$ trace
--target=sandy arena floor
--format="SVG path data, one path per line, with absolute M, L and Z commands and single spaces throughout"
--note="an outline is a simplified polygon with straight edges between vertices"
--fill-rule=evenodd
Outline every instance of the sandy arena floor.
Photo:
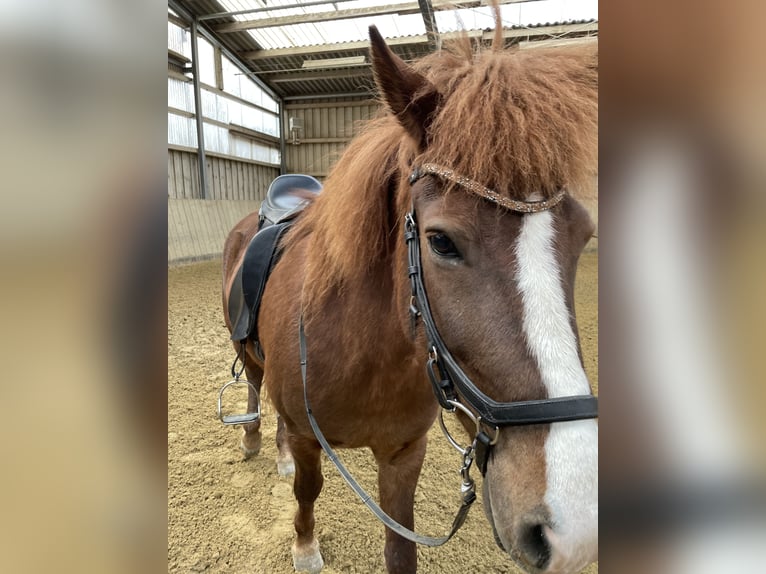
M 168 429 L 168 571 L 176 573 L 203 572 L 293 574 L 290 548 L 293 537 L 292 519 L 296 505 L 292 496 L 292 478 L 280 478 L 276 473 L 275 415 L 267 399 L 264 403 L 263 446 L 260 455 L 246 462 L 237 447 L 241 429 L 220 425 L 215 414 L 218 388 L 229 379 L 229 367 L 234 356 L 221 311 L 220 260 L 168 269 L 168 373 L 169 396 Z M 325 459 L 323 469 L 326 483 L 316 505 L 316 531 L 324 557 L 326 574 L 384 572 L 382 527 L 345 484 L 334 467 Z M 519 572 L 495 544 L 479 498 L 465 524 L 453 540 L 438 549 L 419 548 L 419 573 L 515 573 Z M 432 536 L 446 533 L 459 504 L 459 456 L 442 437 L 437 425 L 429 433 L 429 448 L 416 495 L 416 529 Z M 576 307 L 586 370 L 596 390 L 598 353 L 597 324 L 597 252 L 583 254 L 578 275 Z M 368 451 L 341 451 L 342 458 L 365 488 L 376 493 L 375 464 Z M 596 564 L 583 572 L 597 573 Z

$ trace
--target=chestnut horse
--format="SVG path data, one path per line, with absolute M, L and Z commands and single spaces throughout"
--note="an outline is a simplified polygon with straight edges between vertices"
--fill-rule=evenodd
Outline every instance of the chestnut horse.
M 312 413 L 331 446 L 343 448 L 370 447 L 377 461 L 380 507 L 408 529 L 414 528 L 413 498 L 426 447 L 426 435 L 440 409 L 424 365 L 431 346 L 422 321 L 411 322 L 412 289 L 405 232 L 405 214 L 417 213 L 420 270 L 434 322 L 449 352 L 477 388 L 496 401 L 513 402 L 591 394 L 583 368 L 573 305 L 573 286 L 578 258 L 594 227 L 577 197 L 592 184 L 597 162 L 597 51 L 591 47 L 474 51 L 467 40 L 409 66 L 392 52 L 375 29 L 371 28 L 372 67 L 387 111 L 351 142 L 327 179 L 322 194 L 307 207 L 282 243 L 283 251 L 264 291 L 257 327 L 266 362 L 259 362 L 251 345 L 247 346 L 247 376 L 259 386 L 262 379 L 279 417 L 280 471 L 287 472 L 294 459 L 294 493 L 298 503 L 293 552 L 295 570 L 319 571 L 323 564 L 314 530 L 314 503 L 322 488 L 320 446 L 307 416 L 300 365 L 299 322 L 303 316 L 308 363 L 307 381 Z M 597 559 L 597 423 L 591 419 L 486 429 L 497 440 L 486 462 L 483 504 L 499 545 L 527 572 L 574 572 Z M 229 236 L 224 253 L 224 303 L 245 248 L 258 226 L 253 214 L 239 223 Z M 416 545 L 386 528 L 385 559 L 388 572 L 415 572 Z M 260 447 L 259 423 L 246 425 L 241 447 L 248 455 Z M 505 207 L 546 201 L 531 214 Z M 476 425 L 465 415 L 460 421 L 473 434 Z M 433 167 L 410 179 L 417 167 Z

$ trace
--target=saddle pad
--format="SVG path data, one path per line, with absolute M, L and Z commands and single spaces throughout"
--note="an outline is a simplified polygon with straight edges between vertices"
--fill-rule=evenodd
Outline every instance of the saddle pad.
M 231 339 L 235 341 L 243 341 L 249 338 L 258 342 L 257 323 L 259 307 L 268 277 L 279 258 L 280 253 L 278 249 L 280 238 L 294 221 L 288 221 L 263 228 L 254 236 L 247 248 L 242 264 L 237 272 L 229 295 L 228 312 L 230 321 L 233 326 Z

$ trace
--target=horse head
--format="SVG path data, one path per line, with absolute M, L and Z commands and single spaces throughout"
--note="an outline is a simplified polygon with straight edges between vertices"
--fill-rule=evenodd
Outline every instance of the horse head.
M 471 51 L 436 53 L 413 67 L 394 54 L 375 29 L 371 28 L 373 72 L 384 102 L 399 124 L 410 151 L 399 153 L 400 172 L 397 205 L 416 214 L 422 279 L 433 319 L 446 347 L 467 377 L 483 393 L 497 402 L 510 403 L 591 394 L 590 386 L 583 367 L 574 310 L 574 281 L 578 257 L 593 232 L 593 223 L 576 197 L 596 172 L 597 58 L 592 50 Z M 546 424 L 507 426 L 480 423 L 495 441 L 485 466 L 484 507 L 499 545 L 529 573 L 575 572 L 597 558 L 597 424 L 591 418 Z M 538 205 L 544 206 L 527 214 L 511 208 L 515 205 Z M 463 415 L 461 421 L 473 437 L 477 422 Z M 417 339 L 425 346 L 426 337 L 420 332 Z

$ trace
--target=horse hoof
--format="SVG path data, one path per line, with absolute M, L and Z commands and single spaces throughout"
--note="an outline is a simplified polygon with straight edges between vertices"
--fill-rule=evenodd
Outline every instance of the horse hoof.
M 303 547 L 299 547 L 294 543 L 292 549 L 294 568 L 296 572 L 307 572 L 311 574 L 319 573 L 322 569 L 324 564 L 319 548 L 318 542 L 314 539 L 310 544 Z
M 295 472 L 295 465 L 292 456 L 289 455 L 284 457 L 277 457 L 277 467 L 278 473 L 280 477 L 285 477 L 292 476 Z
M 255 436 L 249 435 L 245 432 L 240 442 L 239 447 L 243 454 L 245 460 L 246 460 L 260 453 L 261 446 L 261 437 L 259 432 Z
M 241 441 L 239 447 L 239 448 L 243 454 L 245 461 L 252 457 L 258 455 L 260 451 L 260 446 L 254 449 L 250 449 L 245 446 L 244 441 Z

